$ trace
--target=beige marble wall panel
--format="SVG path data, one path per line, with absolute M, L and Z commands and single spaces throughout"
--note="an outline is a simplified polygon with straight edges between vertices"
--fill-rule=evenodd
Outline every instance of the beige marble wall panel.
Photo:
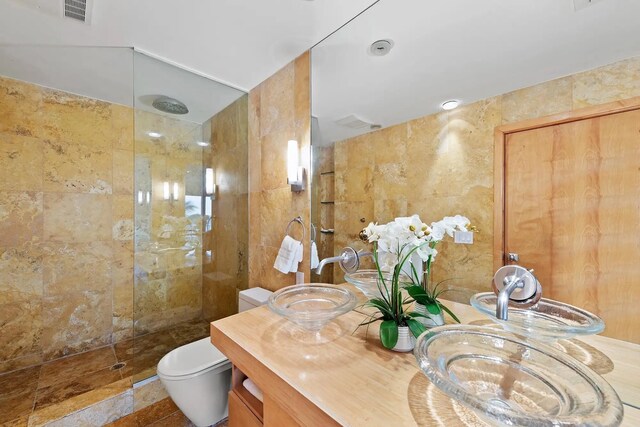
M 392 163 L 399 164 L 407 162 L 407 123 L 401 124 L 385 128 L 379 131 L 371 133 L 368 150 L 372 150 L 375 158 L 375 164 L 379 165 L 387 163 Z
M 407 180 L 407 170 L 412 166 L 404 163 L 383 163 L 381 164 L 376 164 L 373 173 L 373 185 L 368 188 L 366 184 L 363 194 L 376 199 L 388 200 L 393 199 L 405 199 L 408 191 Z M 351 194 L 349 190 L 347 194 Z
M 569 77 L 554 80 L 511 92 L 502 96 L 502 119 L 503 123 L 511 123 L 572 110 L 573 98 L 573 79 Z
M 43 326 L 42 341 L 45 360 L 50 360 L 60 357 L 84 351 L 110 343 L 112 327 L 112 292 L 108 291 L 84 291 L 52 296 L 46 296 L 43 300 L 43 317 L 46 321 Z
M 56 295 L 61 295 L 71 292 L 87 290 L 99 291 L 110 288 L 111 284 L 112 253 L 111 242 L 94 241 L 83 243 L 49 242 L 42 244 L 42 251 L 43 255 L 42 264 L 44 287 L 45 294 L 49 296 Z
M 265 191 L 261 193 L 261 216 L 260 220 L 261 238 L 261 245 L 266 246 L 279 247 L 285 235 L 286 229 L 290 220 L 290 204 L 291 192 L 287 187 L 270 191 Z M 292 237 L 298 240 L 302 240 L 302 232 L 298 224 L 294 224 L 291 228 Z M 273 258 L 272 262 L 276 261 Z M 295 225 L 298 225 L 295 229 Z
M 237 290 L 237 282 L 234 278 L 217 280 L 205 277 L 203 283 L 203 289 L 204 299 L 206 302 L 203 306 L 203 314 L 206 319 L 215 320 L 232 315 L 238 312 Z
M 43 145 L 40 140 L 34 138 L 4 133 L 0 135 L 0 189 L 7 191 L 41 191 L 43 183 Z
M 640 96 L 640 57 L 635 57 L 581 73 L 577 74 L 573 76 L 573 107 L 574 109 L 630 98 L 636 96 Z
M 40 299 L 33 299 L 29 301 L 15 302 L 0 306 L 0 325 L 2 325 L 2 332 L 3 342 L 0 348 L 0 361 L 5 362 L 16 358 L 30 355 L 41 352 L 42 346 L 43 318 L 46 319 L 42 312 L 42 304 Z
M 295 63 L 291 62 L 276 73 L 261 85 L 260 110 L 260 137 L 264 137 L 273 133 L 282 132 L 293 132 L 295 124 L 295 109 L 293 94 L 295 79 Z
M 133 300 L 134 296 L 133 289 L 133 242 L 130 241 L 112 242 L 113 260 L 111 276 L 113 291 L 113 316 L 112 320 L 113 332 L 113 342 L 118 342 L 133 337 Z
M 0 191 L 0 247 L 13 247 L 22 245 L 26 243 L 33 243 L 42 241 L 43 235 L 43 194 L 39 192 L 8 192 Z
M 71 143 L 55 140 L 45 140 L 44 147 L 44 191 L 53 192 L 70 192 L 112 194 L 112 153 L 110 147 L 104 148 L 87 144 Z
M 43 297 L 43 273 L 42 262 L 43 256 L 41 247 L 37 244 L 28 244 L 20 247 L 4 248 L 0 248 L 0 305 L 15 302 L 26 301 Z
M 112 156 L 113 162 L 112 168 L 113 168 L 112 190 L 113 194 L 122 195 L 129 195 L 133 194 L 134 182 L 134 155 L 132 151 L 122 150 L 113 150 Z
M 106 102 L 79 96 L 47 88 L 42 88 L 42 102 L 41 106 L 42 126 L 35 130 L 38 136 L 46 140 L 90 145 L 96 149 L 106 150 L 112 148 L 112 125 L 110 104 Z
M 3 77 L 0 77 L 0 132 L 28 136 L 38 136 L 37 129 L 42 128 L 42 116 L 41 112 L 42 98 L 41 87 L 24 82 Z
M 262 138 L 261 149 L 261 166 L 262 176 L 261 183 L 263 191 L 267 191 L 284 188 L 290 188 L 287 183 L 287 145 L 289 139 L 294 139 L 290 132 L 278 132 L 267 135 Z
M 111 112 L 111 118 L 112 148 L 115 150 L 122 150 L 133 151 L 134 147 L 134 111 L 131 107 L 114 104 L 109 105 Z
M 111 197 L 106 195 L 90 194 L 45 193 L 44 198 L 44 238 L 49 241 L 74 242 L 83 242 L 111 240 Z
M 383 224 L 391 221 L 398 217 L 403 217 L 409 215 L 407 210 L 408 204 L 406 198 L 401 198 L 397 199 L 374 199 L 374 209 L 373 216 L 376 222 Z
M 134 228 L 133 222 L 134 214 L 134 203 L 132 195 L 116 195 L 112 197 L 112 239 L 116 241 L 129 241 L 133 240 Z

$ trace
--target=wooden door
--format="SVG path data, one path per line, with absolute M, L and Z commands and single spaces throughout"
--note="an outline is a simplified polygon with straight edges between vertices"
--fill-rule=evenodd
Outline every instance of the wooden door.
M 521 265 L 532 268 L 542 284 L 544 297 L 566 302 L 597 314 L 604 319 L 606 326 L 604 335 L 640 344 L 640 109 L 507 134 L 505 140 L 504 198 L 505 202 L 504 251 L 518 253 Z

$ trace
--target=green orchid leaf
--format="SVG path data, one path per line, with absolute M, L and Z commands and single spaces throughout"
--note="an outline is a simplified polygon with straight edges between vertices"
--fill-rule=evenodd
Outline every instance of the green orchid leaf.
M 425 318 L 429 319 L 430 317 L 421 313 L 415 312 L 410 312 L 406 314 L 412 318 Z
M 398 326 L 394 320 L 384 320 L 381 324 L 379 332 L 381 342 L 386 349 L 391 349 L 397 344 L 398 338 Z
M 407 325 L 412 333 L 416 338 L 426 331 L 426 329 L 424 325 L 418 321 L 412 318 L 410 318 L 405 320 L 407 324 Z
M 441 313 L 442 311 L 440 308 L 439 303 L 433 303 L 429 304 L 426 304 L 425 306 L 428 312 L 434 315 L 437 315 Z
M 443 305 L 444 304 L 439 303 L 440 308 L 441 308 L 453 318 L 457 323 L 461 323 L 459 319 L 450 309 Z

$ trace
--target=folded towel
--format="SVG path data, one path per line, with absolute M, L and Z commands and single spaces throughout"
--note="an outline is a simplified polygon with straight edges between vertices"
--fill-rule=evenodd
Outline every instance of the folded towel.
M 263 400 L 263 394 L 261 390 L 251 379 L 247 378 L 243 381 L 243 384 L 244 388 L 248 391 L 260 401 L 262 402 Z
M 293 263 L 292 264 L 289 272 L 294 272 L 298 271 L 299 265 L 303 258 L 303 246 L 302 242 L 297 242 L 296 251 Z
M 286 274 L 290 272 L 293 265 L 295 261 L 298 257 L 298 247 L 300 246 L 300 242 L 294 239 L 287 235 L 283 240 L 274 264 L 274 268 L 281 272 Z
M 314 269 L 318 267 L 319 263 L 319 259 L 317 246 L 315 241 L 311 241 L 310 256 L 310 265 L 311 269 Z

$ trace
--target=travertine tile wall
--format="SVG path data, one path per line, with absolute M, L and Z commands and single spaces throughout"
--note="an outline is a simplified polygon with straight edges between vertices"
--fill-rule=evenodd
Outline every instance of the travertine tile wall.
M 311 199 L 312 203 L 311 210 L 312 221 L 316 228 L 315 238 L 319 259 L 336 256 L 341 248 L 336 247 L 334 252 L 334 235 L 329 232 L 323 234 L 322 229 L 329 230 L 334 228 L 335 193 L 334 146 L 323 147 L 313 146 L 313 172 L 311 189 L 312 193 Z M 333 276 L 334 264 L 327 264 L 319 275 L 312 272 L 312 282 L 323 283 L 333 283 Z
M 0 373 L 104 345 L 132 335 L 133 208 L 133 114 L 130 108 L 73 95 L 6 78 L 0 78 L 0 324 L 2 328 L 2 345 L 0 349 Z
M 136 202 L 135 229 L 136 234 L 134 316 L 136 336 L 160 330 L 181 322 L 202 318 L 202 253 L 200 249 L 203 226 L 200 207 L 194 206 L 191 210 L 185 200 L 186 195 L 196 196 L 199 202 L 202 194 L 202 174 L 203 160 L 208 149 L 204 149 L 196 143 L 203 140 L 203 125 L 149 112 L 137 110 L 135 114 L 136 127 L 135 144 L 136 180 L 135 195 L 139 191 L 151 191 L 150 204 Z M 178 184 L 179 198 L 164 199 L 163 184 L 166 180 L 172 193 L 174 183 Z M 160 138 L 149 138 L 148 131 L 160 133 Z
M 209 130 L 211 146 L 204 159 L 205 167 L 210 167 L 214 169 L 217 186 L 216 196 L 212 203 L 213 218 L 210 231 L 205 233 L 203 245 L 203 315 L 206 320 L 213 320 L 237 313 L 238 291 L 248 288 L 248 238 L 249 234 L 248 215 L 248 117 L 248 95 L 245 95 L 217 114 L 203 127 Z M 207 251 L 211 251 L 211 257 L 207 257 Z
M 286 164 L 288 140 L 295 139 L 299 141 L 304 160 L 304 166 L 309 172 L 310 128 L 310 97 L 309 78 L 310 54 L 306 52 L 255 88 L 249 92 L 249 210 L 250 214 L 249 249 L 249 287 L 259 286 L 272 290 L 296 283 L 294 274 L 283 274 L 274 269 L 273 265 L 288 222 L 296 216 L 301 216 L 308 230 L 310 221 L 310 188 L 300 193 L 292 193 L 287 183 Z M 308 239 L 304 242 L 304 258 L 299 270 L 305 273 L 305 280 L 309 281 L 309 246 Z M 292 226 L 294 237 L 301 239 L 303 234 Z
M 336 186 L 335 225 L 335 248 L 351 245 L 360 248 L 366 247 L 358 239 L 359 230 L 370 221 L 384 223 L 396 217 L 418 213 L 424 220 L 435 221 L 446 215 L 465 214 L 479 229 L 473 246 L 457 245 L 445 242 L 438 247 L 440 253 L 434 265 L 434 281 L 455 277 L 455 285 L 477 290 L 488 290 L 493 273 L 492 247 L 493 243 L 493 166 L 494 128 L 499 125 L 581 108 L 640 95 L 640 58 L 634 58 L 466 105 L 452 111 L 431 115 L 337 143 L 335 149 Z M 336 268 L 334 281 L 342 282 L 342 272 Z

